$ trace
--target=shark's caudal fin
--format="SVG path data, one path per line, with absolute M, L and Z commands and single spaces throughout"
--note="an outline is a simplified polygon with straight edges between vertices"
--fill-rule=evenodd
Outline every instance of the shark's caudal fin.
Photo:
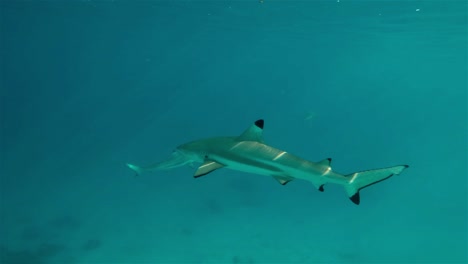
M 128 164 L 128 162 L 126 165 L 135 172 L 135 176 L 136 176 L 140 175 L 143 171 L 144 170 L 140 167 L 132 164 Z
M 387 179 L 394 175 L 398 175 L 405 169 L 409 167 L 408 165 L 401 165 L 387 168 L 371 170 L 359 172 L 354 173 L 346 176 L 349 178 L 348 183 L 344 186 L 347 194 L 351 201 L 356 204 L 360 204 L 360 200 L 359 191 L 362 189 L 371 185 Z
M 142 167 L 131 164 L 127 164 L 127 166 L 135 172 L 137 176 L 143 173 L 144 172 L 149 172 L 157 170 L 166 170 L 175 168 L 191 163 L 192 161 L 191 159 L 180 152 L 178 151 L 174 151 L 168 159 L 164 161 L 155 163 L 151 165 Z

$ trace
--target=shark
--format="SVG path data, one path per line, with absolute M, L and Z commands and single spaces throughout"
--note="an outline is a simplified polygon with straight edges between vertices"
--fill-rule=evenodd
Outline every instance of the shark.
M 285 185 L 294 180 L 304 180 L 310 182 L 318 191 L 323 192 L 325 184 L 337 184 L 343 186 L 348 198 L 356 205 L 360 205 L 360 191 L 367 187 L 385 180 L 404 171 L 409 165 L 400 165 L 384 168 L 367 170 L 346 174 L 342 174 L 334 171 L 331 166 L 332 158 L 327 158 L 317 162 L 309 161 L 288 152 L 276 148 L 266 144 L 263 137 L 264 119 L 258 119 L 238 136 L 207 138 L 186 143 L 178 146 L 168 159 L 145 166 L 139 166 L 127 163 L 126 165 L 138 175 L 147 172 L 172 169 L 186 165 L 200 164 L 193 175 L 194 178 L 199 178 L 220 169 L 225 168 L 252 174 L 262 175 L 274 178 L 280 185 Z

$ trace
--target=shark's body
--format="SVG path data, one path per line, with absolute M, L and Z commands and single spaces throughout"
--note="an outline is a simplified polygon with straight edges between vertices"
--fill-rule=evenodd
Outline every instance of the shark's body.
M 332 183 L 343 185 L 349 198 L 356 204 L 360 203 L 359 190 L 386 179 L 396 174 L 400 174 L 409 165 L 401 165 L 387 168 L 357 172 L 346 176 L 335 172 L 331 168 L 331 158 L 318 162 L 311 162 L 265 144 L 263 140 L 263 120 L 258 120 L 238 137 L 219 137 L 200 140 L 181 145 L 174 151 L 170 159 L 145 167 L 140 167 L 130 164 L 126 164 L 138 174 L 147 171 L 170 169 L 195 162 L 203 163 L 194 174 L 195 178 L 200 177 L 220 168 L 228 168 L 249 173 L 274 177 L 280 184 L 284 185 L 295 179 L 301 179 L 311 182 L 319 191 L 323 191 L 323 184 Z

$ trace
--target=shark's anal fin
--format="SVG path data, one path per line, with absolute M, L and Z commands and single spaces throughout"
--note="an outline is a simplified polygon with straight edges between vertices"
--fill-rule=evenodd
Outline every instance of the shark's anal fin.
M 294 179 L 293 177 L 285 176 L 273 176 L 273 178 L 277 180 L 281 185 L 285 185 Z
M 197 178 L 205 175 L 208 174 L 217 169 L 224 167 L 225 166 L 221 164 L 211 160 L 205 160 L 205 161 L 197 170 L 194 175 L 194 178 Z

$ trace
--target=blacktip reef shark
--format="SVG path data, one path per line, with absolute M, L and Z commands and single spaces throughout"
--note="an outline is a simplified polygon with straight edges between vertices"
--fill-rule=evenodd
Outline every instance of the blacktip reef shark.
M 195 163 L 203 163 L 198 168 L 193 176 L 197 178 L 208 174 L 220 168 L 226 168 L 249 173 L 270 176 L 277 180 L 280 184 L 285 185 L 296 178 L 311 182 L 319 191 L 324 192 L 324 184 L 331 183 L 342 185 L 351 201 L 355 204 L 360 204 L 359 190 L 399 174 L 410 166 L 402 165 L 384 168 L 362 171 L 344 175 L 333 171 L 331 167 L 331 157 L 318 162 L 308 161 L 287 152 L 265 144 L 263 138 L 264 120 L 260 119 L 256 121 L 239 136 L 209 138 L 191 142 L 178 146 L 169 159 L 146 167 L 141 167 L 130 164 L 126 165 L 138 175 L 146 171 L 165 170 Z

